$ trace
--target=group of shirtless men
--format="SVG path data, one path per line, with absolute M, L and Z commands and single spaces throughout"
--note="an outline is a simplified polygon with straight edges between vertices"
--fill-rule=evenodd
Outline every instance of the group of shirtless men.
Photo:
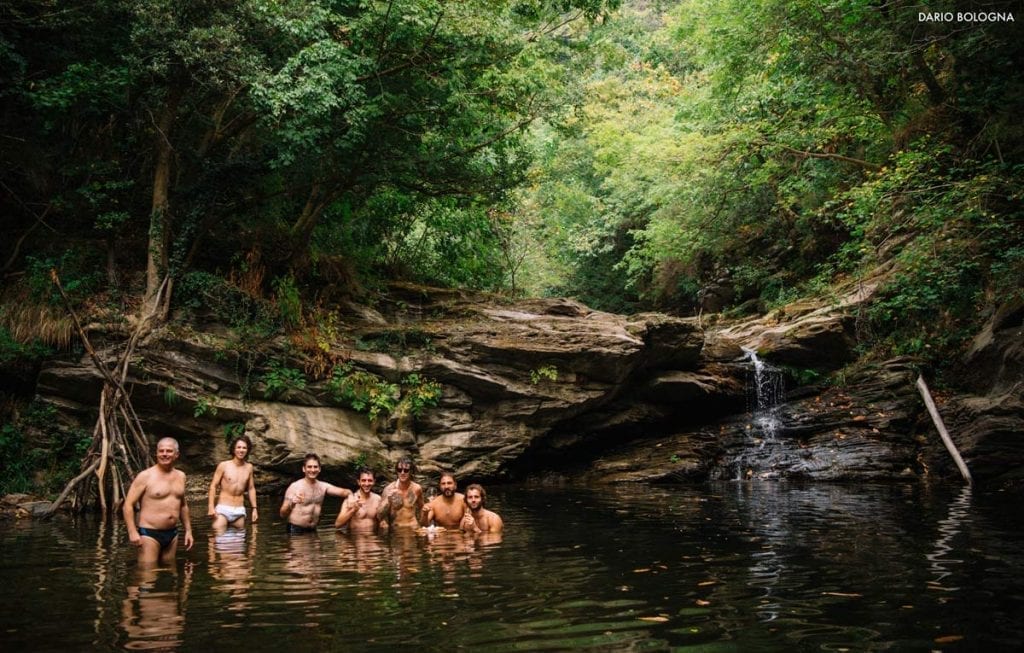
M 372 491 L 376 480 L 373 470 L 361 469 L 358 476 L 358 489 L 354 492 L 317 479 L 321 466 L 319 457 L 312 453 L 306 455 L 303 464 L 304 477 L 288 486 L 280 511 L 281 517 L 286 518 L 288 534 L 315 533 L 325 496 L 342 497 L 342 504 L 334 526 L 339 529 L 346 528 L 353 533 L 378 533 L 393 529 L 441 528 L 469 533 L 500 533 L 504 523 L 498 515 L 484 507 L 486 493 L 478 483 L 468 486 L 464 495 L 456 491 L 457 484 L 453 475 L 446 473 L 440 476 L 439 494 L 429 501 L 425 500 L 423 487 L 412 480 L 414 467 L 409 459 L 398 460 L 395 467 L 397 479 L 386 486 L 380 495 Z M 178 524 L 183 525 L 185 550 L 190 550 L 194 543 L 188 506 L 185 497 L 185 473 L 173 467 L 180 454 L 178 441 L 167 436 L 156 444 L 156 464 L 138 473 L 126 495 L 123 511 L 130 542 L 139 548 L 139 563 L 170 563 L 174 559 L 178 542 Z M 258 521 L 253 465 L 247 460 L 252 447 L 249 437 L 239 436 L 231 444 L 232 458 L 218 465 L 210 485 L 208 514 L 217 533 L 230 526 L 242 527 L 246 517 L 244 498 L 248 495 L 253 523 Z

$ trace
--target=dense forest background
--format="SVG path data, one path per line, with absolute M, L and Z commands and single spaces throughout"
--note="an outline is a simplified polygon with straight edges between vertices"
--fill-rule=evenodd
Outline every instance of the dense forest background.
M 301 330 L 315 346 L 338 330 L 337 302 L 371 298 L 394 280 L 524 295 L 568 295 L 608 311 L 757 313 L 805 296 L 827 297 L 836 286 L 885 269 L 883 286 L 859 324 L 864 355 L 915 354 L 940 367 L 956 357 L 996 307 L 1022 297 L 1024 254 L 1021 201 L 1024 173 L 1024 7 L 1020 1 L 796 0 L 191 0 L 9 0 L 0 11 L 0 242 L 0 367 L 4 367 L 4 447 L 23 447 L 11 420 L 23 381 L 38 361 L 75 347 L 71 323 L 49 276 L 56 269 L 77 311 L 89 320 L 111 324 L 144 314 L 160 320 L 206 311 L 250 334 Z M 921 13 L 982 11 L 977 21 L 922 20 Z

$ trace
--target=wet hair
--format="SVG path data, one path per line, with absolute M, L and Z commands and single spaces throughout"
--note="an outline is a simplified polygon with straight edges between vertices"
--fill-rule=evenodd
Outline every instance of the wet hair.
M 303 467 L 311 460 L 315 460 L 318 464 L 322 466 L 320 458 L 316 453 L 307 453 L 303 460 Z
M 357 479 L 361 478 L 361 475 L 368 474 L 376 480 L 376 475 L 374 471 L 367 467 L 363 467 L 358 470 L 356 476 Z
M 464 489 L 467 495 L 471 490 L 475 490 L 479 491 L 481 499 L 481 506 L 484 506 L 486 502 L 486 492 L 482 486 L 474 483 L 469 485 Z
M 234 438 L 230 445 L 229 451 L 233 454 L 235 448 L 238 442 L 244 442 L 247 446 L 247 450 L 245 460 L 247 460 L 249 456 L 252 452 L 253 446 L 251 440 L 248 436 L 243 434 Z
M 439 481 L 443 480 L 446 477 L 452 478 L 450 479 L 457 484 L 457 481 L 453 473 L 447 472 L 442 472 L 439 477 Z
M 394 468 L 397 473 L 397 467 L 406 465 L 410 467 L 410 473 L 415 472 L 416 470 L 416 466 L 411 459 L 407 457 L 404 457 L 396 461 Z

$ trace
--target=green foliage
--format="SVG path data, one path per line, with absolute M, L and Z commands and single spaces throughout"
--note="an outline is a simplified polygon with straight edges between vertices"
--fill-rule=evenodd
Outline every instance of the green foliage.
M 432 336 L 426 331 L 416 328 L 397 328 L 357 337 L 355 344 L 356 348 L 363 351 L 374 351 L 402 355 L 406 354 L 415 349 L 422 349 L 426 351 L 433 351 Z
M 543 365 L 538 368 L 530 370 L 530 377 L 532 385 L 536 385 L 543 380 L 546 380 L 554 382 L 558 380 L 558 369 L 553 365 Z
M 32 365 L 46 358 L 54 353 L 53 349 L 37 339 L 33 339 L 30 343 L 26 344 L 15 338 L 8 327 L 0 323 L 0 366 Z M 3 309 L 0 309 L 0 322 L 3 317 Z
M 441 384 L 415 373 L 406 376 L 401 383 L 401 398 L 399 403 L 396 407 L 396 414 L 410 414 L 415 418 L 422 414 L 427 408 L 437 406 L 443 394 L 443 389 Z
M 247 333 L 257 338 L 274 334 L 281 324 L 280 320 L 281 314 L 272 303 L 244 291 L 220 276 L 200 271 L 193 271 L 184 275 L 180 281 L 177 297 L 180 305 L 192 314 L 208 314 L 218 321 L 225 323 L 239 331 L 239 338 L 243 340 Z
M 245 424 L 238 422 L 231 422 L 224 424 L 223 429 L 224 440 L 226 444 L 230 444 L 235 438 L 245 434 Z
M 335 367 L 326 387 L 335 402 L 347 405 L 359 412 L 366 412 L 372 421 L 381 415 L 389 415 L 396 409 L 400 396 L 399 386 L 391 383 L 369 372 L 357 368 L 349 362 Z
M 27 407 L 15 420 L 0 426 L 0 467 L 5 471 L 0 476 L 0 494 L 22 492 L 53 496 L 78 472 L 80 463 L 91 441 L 89 433 L 82 429 L 62 427 L 57 421 L 55 408 L 50 404 L 35 402 Z
M 51 270 L 57 270 L 63 289 L 74 305 L 79 305 L 87 299 L 99 292 L 103 286 L 102 276 L 98 269 L 98 264 L 94 257 L 84 252 L 68 249 L 58 257 L 44 257 L 28 256 L 25 283 L 29 289 L 31 300 L 48 303 L 55 306 L 63 306 L 63 301 L 51 278 Z
M 1024 90 L 1007 82 L 1024 48 L 1008 25 L 976 24 L 969 31 L 918 21 L 919 4 L 901 1 L 878 4 L 849 1 L 822 4 L 808 0 L 693 0 L 679 3 L 627 3 L 619 16 L 590 32 L 582 57 L 567 60 L 577 75 L 569 85 L 577 101 L 533 130 L 534 165 L 527 173 L 531 182 L 517 197 L 516 213 L 525 230 L 519 239 L 537 273 L 525 277 L 533 293 L 570 293 L 602 308 L 621 310 L 657 308 L 695 313 L 702 288 L 722 285 L 732 290 L 736 305 L 755 299 L 761 307 L 779 306 L 806 294 L 824 292 L 836 279 L 861 273 L 894 256 L 899 273 L 888 281 L 867 322 L 869 344 L 894 351 L 930 351 L 938 359 L 949 355 L 977 325 L 987 309 L 1021 288 L 1020 169 L 1024 135 L 1012 113 L 1024 110 Z M 929 7 L 938 12 L 953 2 Z
M 200 396 L 196 401 L 193 412 L 194 417 L 198 418 L 208 416 L 212 417 L 217 415 L 218 410 L 216 403 L 218 399 L 216 396 Z
M 352 465 L 353 469 L 358 470 L 368 467 L 369 455 L 364 451 L 359 454 L 353 461 Z
M 1023 168 L 991 161 L 983 163 L 958 158 L 947 145 L 926 137 L 894 156 L 894 164 L 879 171 L 871 180 L 848 193 L 843 215 L 853 235 L 846 248 L 873 253 L 891 242 L 904 243 L 892 254 L 898 264 L 897 272 L 885 283 L 868 312 L 869 342 L 890 353 L 923 355 L 936 360 L 955 356 L 985 316 L 985 307 L 996 288 L 1005 299 L 1019 292 L 1024 279 L 1019 256 L 1024 239 L 1018 225 L 1024 215 L 1019 204 Z
M 823 380 L 823 374 L 817 370 L 808 368 L 802 368 L 787 366 L 782 366 L 782 370 L 786 377 L 790 380 L 797 386 L 802 386 L 814 384 Z
M 555 57 L 586 21 L 597 21 L 618 4 L 618 0 L 579 0 L 497 3 L 488 0 L 364 2 L 241 0 L 237 2 L 154 0 L 96 0 L 84 11 L 44 11 L 31 3 L 16 2 L 0 37 L 5 110 L 0 121 L 8 140 L 0 176 L 14 202 L 7 242 L 33 231 L 24 251 L 57 258 L 54 243 L 88 243 L 107 256 L 111 282 L 135 284 L 149 254 L 156 260 L 148 275 L 169 272 L 177 279 L 193 269 L 222 275 L 225 253 L 261 248 L 269 279 L 277 278 L 277 318 L 290 327 L 300 323 L 295 291 L 318 273 L 311 264 L 327 259 L 351 261 L 359 274 L 404 274 L 420 280 L 495 289 L 505 283 L 508 261 L 491 210 L 522 177 L 527 161 L 522 132 L 537 116 L 562 102 Z M 241 323 L 249 307 L 227 311 Z M 173 292 L 194 303 L 181 284 Z
M 264 397 L 269 399 L 284 398 L 293 393 L 306 389 L 307 381 L 301 370 L 287 367 L 279 361 L 273 359 L 269 364 L 268 369 L 258 378 L 262 385 Z
M 288 328 L 294 328 L 300 325 L 302 321 L 302 302 L 300 294 L 292 276 L 276 278 L 273 282 L 276 302 L 280 318 L 284 326 Z
M 399 384 L 391 383 L 376 375 L 356 367 L 350 362 L 335 367 L 326 387 L 333 401 L 346 405 L 359 412 L 366 412 L 371 420 L 375 420 L 379 417 L 410 415 L 416 417 L 420 415 L 428 408 L 438 405 L 443 389 L 439 383 L 415 373 L 407 375 Z
M 165 386 L 163 393 L 163 398 L 166 405 L 172 408 L 178 404 L 180 400 L 180 398 L 173 386 Z

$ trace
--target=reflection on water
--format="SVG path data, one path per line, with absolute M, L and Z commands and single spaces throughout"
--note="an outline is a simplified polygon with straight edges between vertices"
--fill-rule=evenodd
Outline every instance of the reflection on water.
M 961 533 L 964 521 L 968 519 L 970 511 L 972 489 L 970 485 L 965 485 L 957 496 L 950 504 L 948 516 L 938 523 L 939 536 L 935 543 L 933 552 L 928 555 L 935 576 L 929 583 L 929 589 L 948 591 L 957 591 L 958 587 L 947 587 L 943 585 L 943 580 L 953 574 L 952 565 L 962 564 L 964 560 L 950 557 L 955 550 L 951 541 Z
M 127 594 L 122 603 L 122 616 L 121 625 L 126 639 L 122 647 L 129 650 L 161 651 L 176 650 L 181 645 L 185 629 L 184 609 L 193 572 L 193 564 L 186 563 L 182 575 L 171 569 L 138 568 L 134 571 L 127 587 Z
M 258 527 L 252 524 L 252 532 L 250 537 L 246 538 L 246 529 L 229 527 L 223 533 L 211 534 L 208 547 L 209 574 L 211 578 L 211 590 L 224 593 L 229 600 L 224 609 L 243 617 L 251 606 L 250 599 L 252 567 L 254 558 Z M 225 627 L 242 627 L 243 623 L 239 621 Z
M 295 651 L 467 648 L 491 651 L 556 650 L 858 650 L 1004 650 L 1024 639 L 1024 557 L 1017 543 L 1022 524 L 1018 496 L 912 485 L 839 486 L 756 482 L 734 482 L 688 487 L 632 487 L 607 489 L 494 488 L 488 495 L 507 523 L 503 536 L 466 537 L 460 533 L 368 535 L 339 533 L 325 526 L 316 534 L 289 537 L 272 521 L 219 534 L 197 529 L 197 546 L 172 568 L 139 570 L 120 521 L 89 519 L 0 523 L 2 644 L 4 650 L 203 650 L 228 642 L 254 653 L 287 647 Z

